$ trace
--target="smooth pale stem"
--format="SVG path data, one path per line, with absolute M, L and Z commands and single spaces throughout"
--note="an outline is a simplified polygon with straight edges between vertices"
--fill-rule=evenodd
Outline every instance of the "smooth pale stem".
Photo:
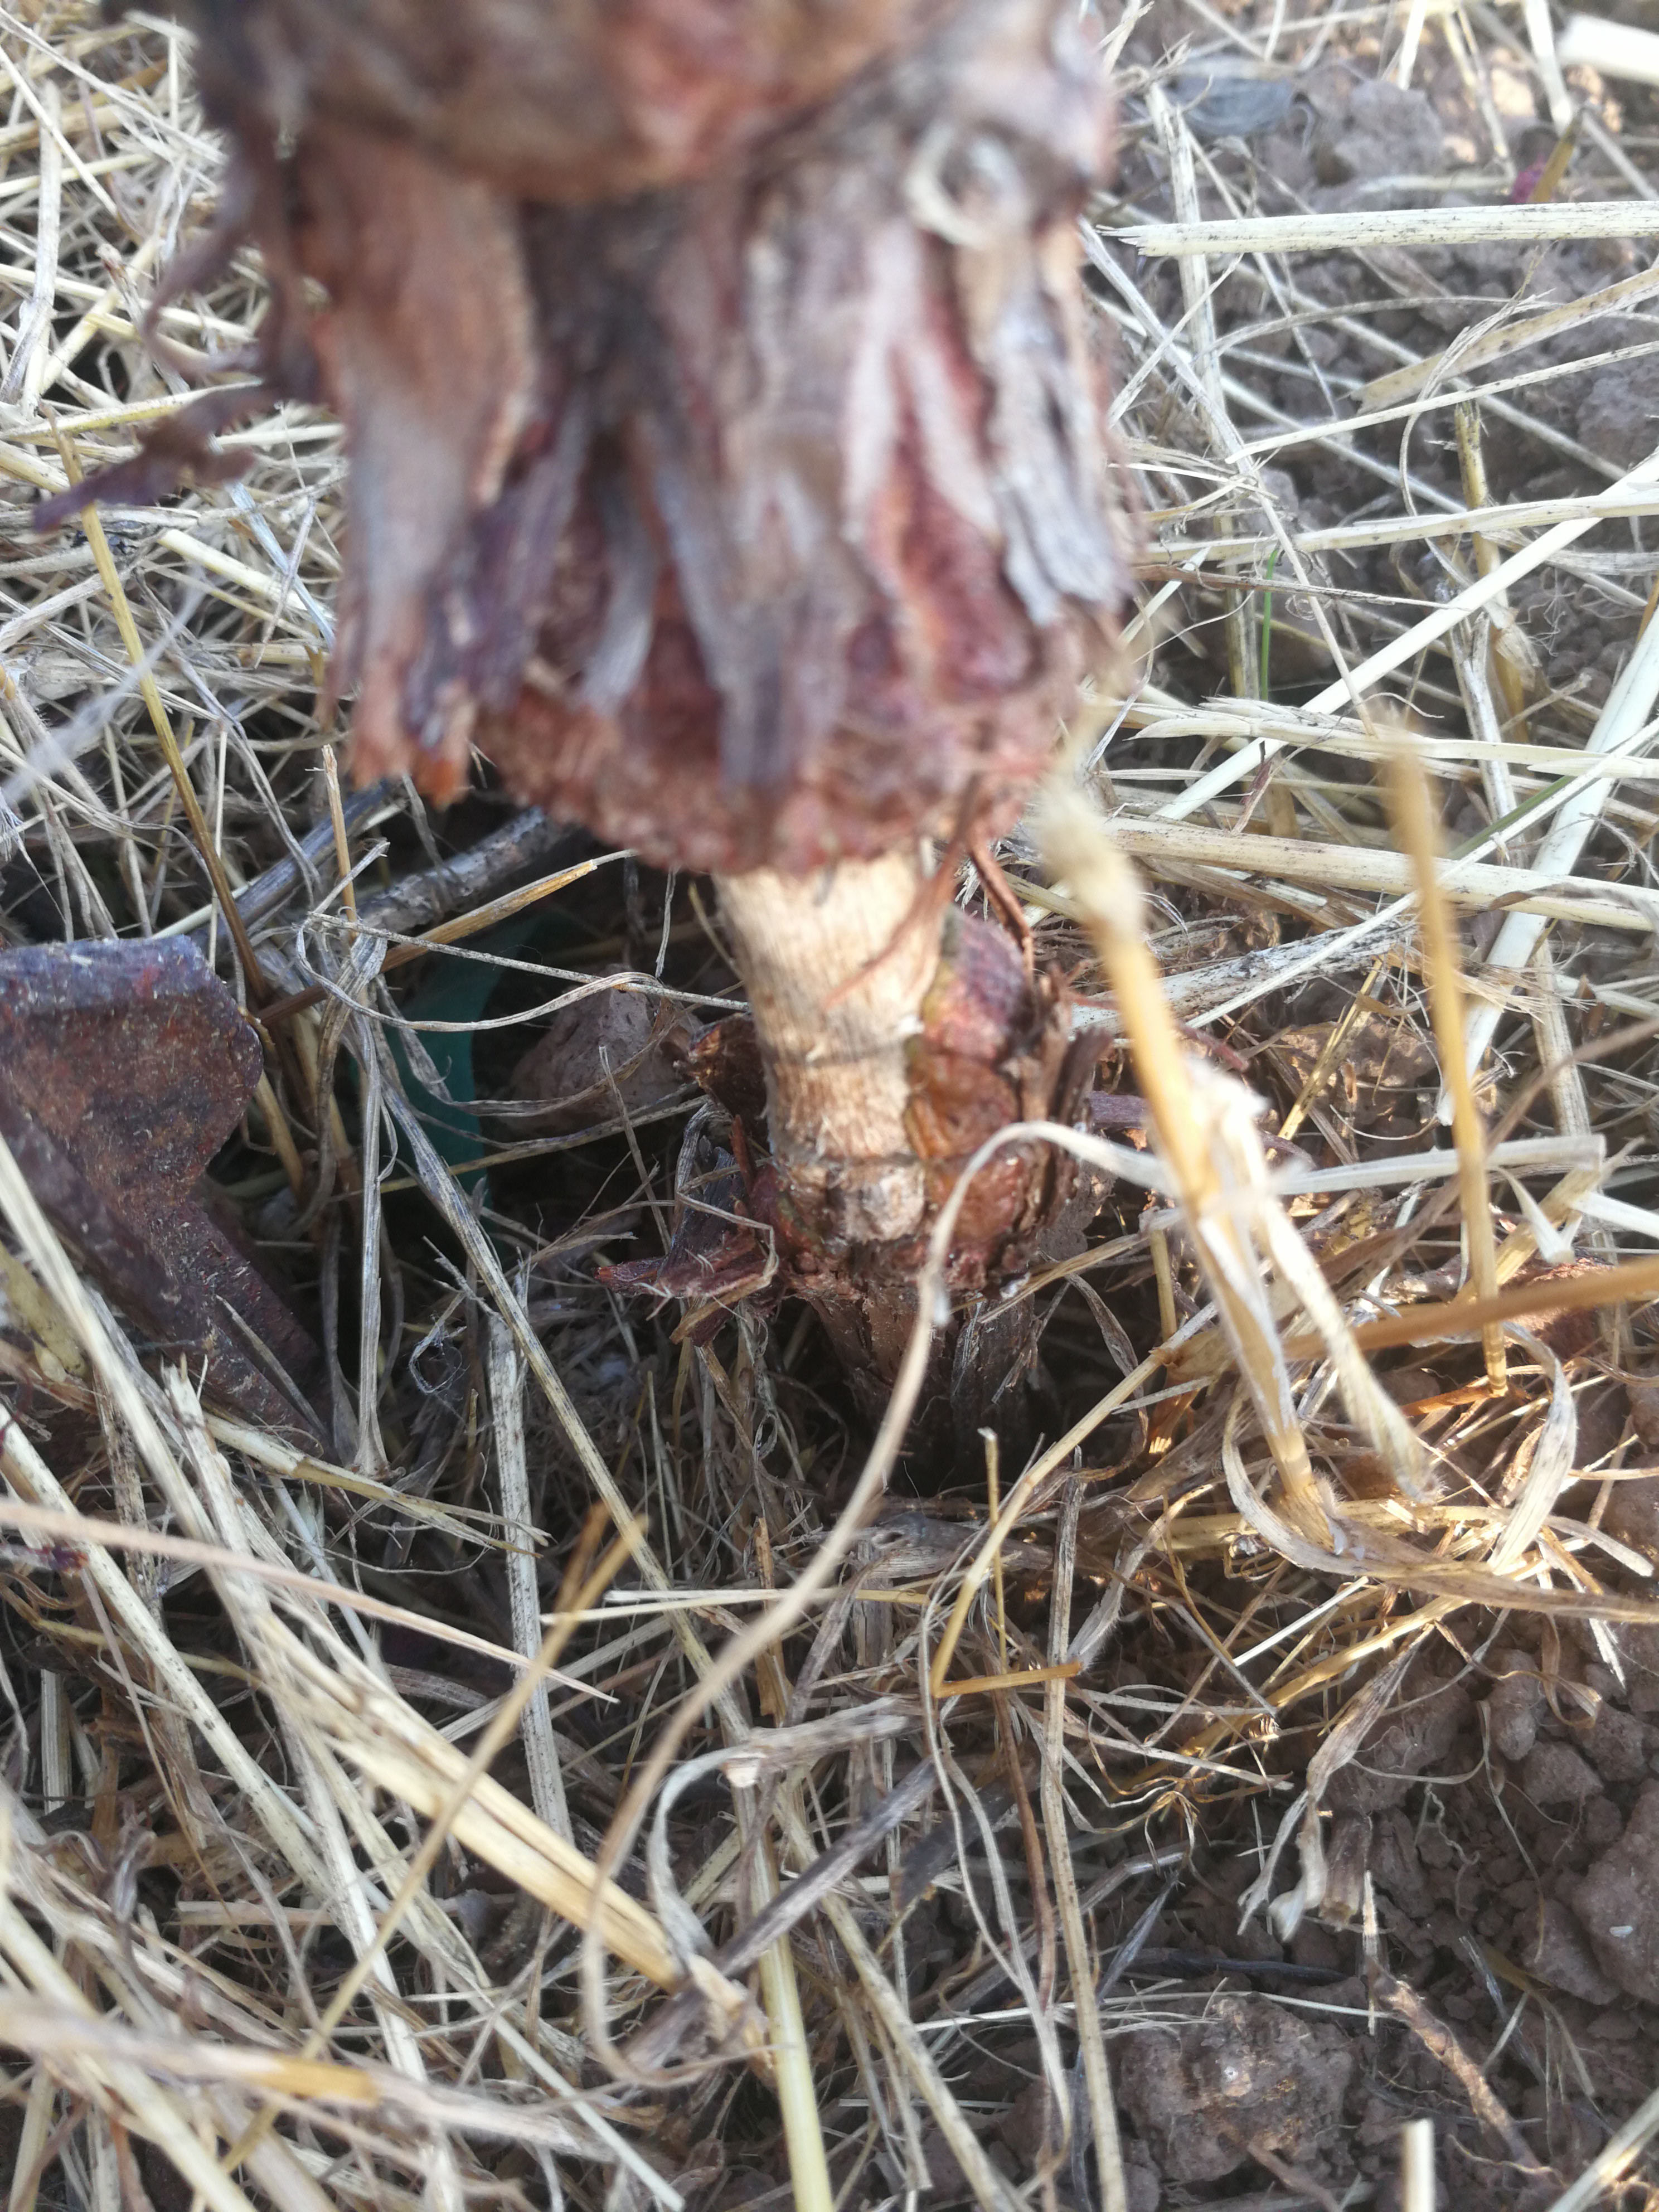
M 1573 14 L 1554 46 L 1560 69 L 1591 68 L 1606 77 L 1659 87 L 1659 33 L 1589 15 Z
M 1382 218 L 1389 246 L 1408 250 L 1486 243 L 1506 244 L 1522 248 L 1566 240 L 1646 238 L 1659 234 L 1659 204 L 1604 201 L 1390 211 Z M 1101 234 L 1148 258 L 1334 252 L 1374 247 L 1379 234 L 1379 216 L 1368 211 L 1223 218 L 1189 222 L 1152 222 L 1123 227 L 1101 226 Z
M 808 2043 L 792 1951 L 787 1935 L 761 1955 L 759 1973 L 776 2074 L 776 2087 L 788 2159 L 794 2204 L 802 2212 L 833 2212 L 834 2195 L 827 2164 Z M 763 1844 L 757 1857 L 757 1887 L 765 1889 L 757 1905 L 769 1902 L 778 1888 L 769 1844 Z
M 748 995 L 765 1066 L 771 1150 L 803 1224 L 830 1243 L 889 1243 L 919 1230 L 926 1206 L 922 1173 L 905 1127 L 909 1091 L 907 1046 L 921 1029 L 922 1004 L 938 967 L 942 908 L 929 898 L 921 854 L 912 846 L 872 861 L 846 861 L 797 878 L 764 869 L 718 879 L 720 907 Z
M 1437 2191 L 1434 2157 L 1433 2123 L 1426 2118 L 1405 2123 L 1401 2130 L 1401 2212 L 1436 2212 Z

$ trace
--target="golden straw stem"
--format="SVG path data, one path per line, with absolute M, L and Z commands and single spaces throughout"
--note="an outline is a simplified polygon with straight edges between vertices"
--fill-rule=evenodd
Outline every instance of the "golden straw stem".
M 1491 490 L 1485 466 L 1480 419 L 1476 402 L 1461 402 L 1455 410 L 1454 421 L 1465 501 L 1469 508 L 1479 511 L 1491 504 Z M 1525 717 L 1526 693 L 1522 674 L 1510 658 L 1498 649 L 1494 629 L 1488 647 L 1488 663 L 1503 696 L 1511 726 L 1509 734 L 1524 742 L 1527 733 Z M 1474 544 L 1477 572 L 1485 578 L 1501 563 L 1503 554 L 1489 537 L 1475 534 Z
M 344 813 L 336 750 L 332 743 L 325 743 L 322 748 L 323 766 L 338 878 L 341 888 L 341 902 L 355 937 L 357 918 L 356 887 L 352 878 L 349 835 Z
M 835 2194 L 827 2163 L 808 2039 L 789 1937 L 786 1934 L 761 1954 L 759 1975 L 776 2075 L 776 2088 L 787 2154 L 793 2203 L 799 2212 L 833 2212 Z M 770 1901 L 778 1887 L 770 1842 L 763 1837 L 757 1857 L 758 1905 Z
M 987 1481 L 987 1510 L 993 1524 L 999 1517 L 1000 1500 L 1000 1443 L 995 1431 L 987 1427 L 980 1431 L 985 1448 Z M 1002 1671 L 1007 1672 L 1008 1648 L 1005 1580 L 1001 1550 L 999 1546 L 994 1556 L 994 1591 L 999 1653 Z
M 1167 1340 L 1176 1334 L 1178 1324 L 1174 1293 L 1173 1275 L 1167 1236 L 1162 1229 L 1149 1231 L 1148 1242 L 1154 1274 L 1158 1305 L 1160 1340 Z
M 1207 1123 L 1147 939 L 1139 879 L 1092 808 L 1078 793 L 1060 793 L 1050 797 L 1041 837 L 1051 874 L 1064 880 L 1091 934 L 1133 1056 L 1139 1090 L 1148 1103 L 1160 1153 L 1172 1172 L 1182 1207 L 1278 1468 L 1290 1514 L 1314 1540 L 1328 1543 L 1330 1532 L 1304 1437 L 1286 1390 L 1278 1346 L 1235 1285 L 1260 1266 L 1258 1257 L 1221 1204 L 1221 1185 L 1208 1150 Z
M 1419 896 L 1419 921 L 1435 1034 L 1452 1115 L 1452 1131 L 1459 1158 L 1459 1181 L 1471 1284 L 1477 1299 L 1488 1300 L 1497 1294 L 1496 1246 L 1488 1194 L 1485 1132 L 1476 1104 L 1465 1046 L 1462 981 L 1448 911 L 1437 883 L 1436 828 L 1429 784 L 1421 759 L 1404 741 L 1391 761 L 1389 781 L 1396 833 L 1417 876 Z M 1503 1331 L 1495 1322 L 1482 1331 L 1488 1382 L 1496 1395 L 1508 1386 Z
M 233 890 L 187 769 L 155 678 L 145 666 L 145 650 L 96 507 L 88 506 L 80 519 L 89 550 L 108 595 L 118 633 L 137 675 L 137 686 L 234 945 L 251 1000 L 257 1007 L 270 994 L 234 895 Z M 79 483 L 82 473 L 73 443 L 53 426 L 58 449 L 70 483 Z

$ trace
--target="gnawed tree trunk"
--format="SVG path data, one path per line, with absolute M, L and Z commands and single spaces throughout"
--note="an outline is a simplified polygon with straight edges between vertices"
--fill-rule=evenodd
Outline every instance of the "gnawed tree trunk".
M 851 1367 L 890 1375 L 929 1218 L 964 1156 L 1004 1120 L 1066 1104 L 1065 1019 L 1054 992 L 1029 986 L 1008 945 L 924 893 L 925 842 L 991 836 L 1015 817 L 1084 672 L 1107 655 L 1121 586 L 1076 278 L 1076 214 L 1106 151 L 1108 100 L 1072 0 L 178 0 L 200 33 L 203 85 L 236 154 L 216 250 L 257 240 L 275 293 L 261 354 L 270 389 L 325 392 L 347 424 L 350 538 L 334 686 L 356 690 L 353 743 L 362 774 L 410 769 L 439 798 L 461 788 L 478 745 L 518 793 L 665 866 L 713 871 L 755 1011 L 783 1279 L 813 1298 Z M 1045 1159 L 1014 1152 L 975 1191 L 951 1273 L 965 1299 L 1025 1267 L 1066 1187 Z
M 914 848 L 799 878 L 766 868 L 721 879 L 720 905 L 747 988 L 766 1077 L 767 1126 L 771 1153 L 791 1215 L 791 1228 L 805 1249 L 829 1255 L 915 1239 L 926 1223 L 927 1180 L 910 1135 L 908 1044 L 921 1030 L 921 1008 L 939 963 L 939 917 L 918 918 L 926 882 Z

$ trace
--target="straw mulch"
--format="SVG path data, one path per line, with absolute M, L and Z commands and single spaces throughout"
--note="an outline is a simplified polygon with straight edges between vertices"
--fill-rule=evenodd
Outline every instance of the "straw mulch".
M 342 452 L 330 421 L 295 405 L 230 436 L 245 477 L 37 539 L 33 501 L 112 459 L 246 344 L 262 295 L 252 262 L 136 333 L 156 276 L 210 215 L 219 165 L 172 28 L 54 0 L 0 10 L 0 939 L 191 934 L 245 998 L 288 1000 L 267 1081 L 212 1175 L 324 1347 L 327 1435 L 307 1449 L 216 1399 L 104 1303 L 0 1152 L 0 2187 L 8 2212 L 569 2205 L 1381 2205 L 1643 2203 L 1659 2030 L 1659 1412 L 1654 1153 L 1659 596 L 1659 95 L 1563 63 L 1538 5 L 1109 0 L 1102 37 L 1122 92 L 1122 164 L 1088 232 L 1086 294 L 1115 362 L 1115 459 L 1144 515 L 1139 601 L 1119 688 L 1078 702 L 1067 787 L 1000 854 L 1121 1100 L 1067 1140 L 1094 1162 L 1102 1203 L 1084 1259 L 1022 1285 L 1041 1333 L 983 1455 L 903 1454 L 901 1403 L 873 1436 L 803 1309 L 643 1299 L 605 1271 L 659 1251 L 700 1161 L 678 1048 L 735 988 L 705 895 L 513 811 L 488 780 L 441 819 L 399 786 L 342 799 L 317 706 L 340 564 Z M 232 930 L 185 816 L 184 777 L 240 909 Z M 459 950 L 398 957 L 441 924 Z

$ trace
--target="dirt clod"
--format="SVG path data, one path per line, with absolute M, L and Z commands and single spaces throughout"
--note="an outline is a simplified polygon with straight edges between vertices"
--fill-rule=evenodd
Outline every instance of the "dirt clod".
M 1333 2149 L 1344 2098 L 1356 2063 L 1352 2048 L 1340 2030 L 1269 2003 L 1223 1996 L 1201 2022 L 1176 2033 L 1154 2028 L 1133 2038 L 1119 2065 L 1119 2094 L 1143 2139 L 1172 2182 L 1219 2180 L 1249 2162 L 1253 2142 L 1304 2164 Z
M 1622 1835 L 1592 1866 L 1571 1894 L 1571 1909 L 1588 1934 L 1599 1966 L 1620 1988 L 1646 2003 L 1659 2003 L 1659 1782 L 1649 1782 L 1641 1791 Z
M 1570 1745 L 1558 1741 L 1542 1741 L 1535 1745 L 1521 1767 L 1521 1787 L 1535 1803 L 1544 1807 L 1581 1804 L 1598 1794 L 1602 1784 L 1594 1768 Z
M 1382 1811 L 1404 1803 L 1416 1775 L 1441 1765 L 1473 1705 L 1468 1690 L 1455 1679 L 1443 1680 L 1425 1670 L 1411 1687 L 1405 1707 L 1370 1735 L 1356 1760 L 1341 1769 L 1334 1778 L 1328 1801 L 1335 1810 Z
M 616 989 L 582 998 L 556 1018 L 544 1036 L 514 1067 L 508 1081 L 516 1099 L 547 1102 L 541 1111 L 514 1120 L 514 1134 L 528 1134 L 571 1130 L 660 1104 L 684 1086 L 674 1056 L 686 1041 L 684 1025 L 674 1024 L 650 998 Z
M 1528 1938 L 1516 1946 L 1522 1963 L 1551 1986 L 1598 2005 L 1610 2003 L 1619 1994 L 1618 1985 L 1598 1967 L 1585 1935 L 1566 1906 L 1556 1899 L 1544 1899 L 1532 1915 L 1522 1913 L 1517 1931 Z
M 1315 138 L 1315 160 L 1321 184 L 1331 187 L 1364 179 L 1438 173 L 1444 161 L 1443 128 L 1431 100 L 1421 92 L 1405 89 L 1385 80 L 1367 80 L 1357 84 L 1342 110 L 1321 126 Z
M 1496 1679 L 1486 1705 L 1492 1749 L 1510 1760 L 1524 1760 L 1536 1741 L 1540 1718 L 1545 1708 L 1542 1686 L 1528 1655 L 1506 1647 L 1492 1654 L 1488 1662 Z

